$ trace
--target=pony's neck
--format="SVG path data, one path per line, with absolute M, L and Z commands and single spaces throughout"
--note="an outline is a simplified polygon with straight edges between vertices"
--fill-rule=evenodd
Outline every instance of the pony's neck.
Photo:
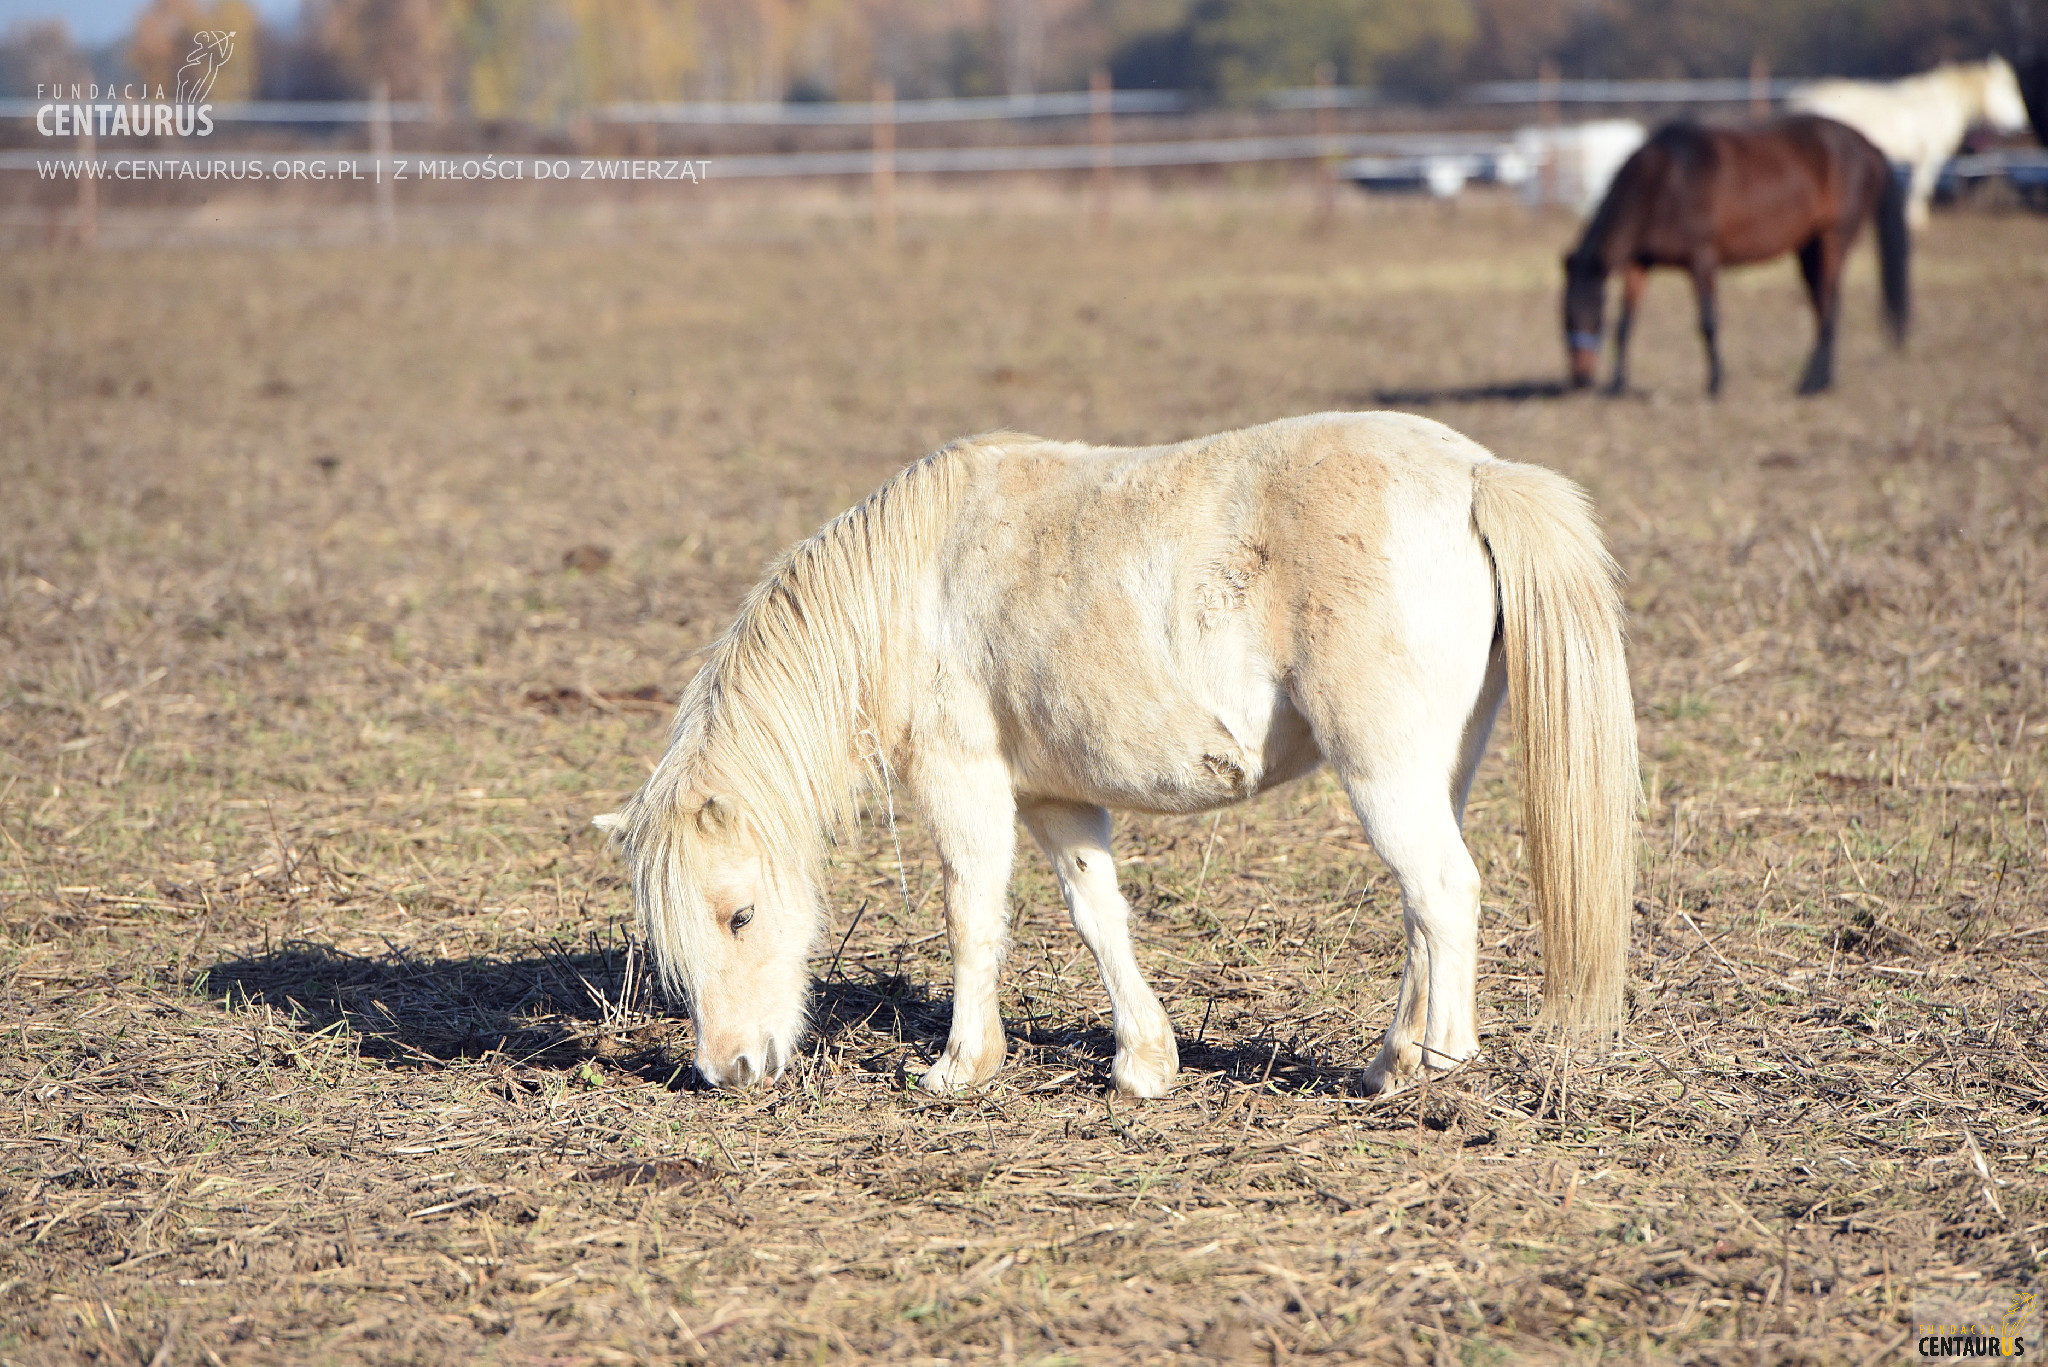
M 1973 120 L 1989 119 L 1990 94 L 1993 72 L 1993 65 L 1989 61 L 1969 64 L 1961 69 L 1962 80 L 1968 109 Z
M 1618 235 L 1614 230 L 1613 215 L 1594 220 L 1571 255 L 1582 269 L 1590 268 L 1603 281 L 1620 263 L 1616 243 Z
M 681 702 L 669 758 L 679 761 L 676 788 L 708 788 L 734 795 L 759 837 L 783 854 L 814 864 L 826 837 L 849 826 L 862 791 L 907 724 L 901 714 L 899 657 L 915 638 L 910 619 L 922 594 L 950 513 L 954 481 L 943 452 L 917 464 L 786 554 L 752 593 Z
M 1629 221 L 1635 211 L 1621 202 L 1633 197 L 1610 192 L 1600 205 L 1572 254 L 1575 259 L 1598 268 L 1598 272 L 1603 278 L 1624 263 L 1624 258 L 1631 247 Z

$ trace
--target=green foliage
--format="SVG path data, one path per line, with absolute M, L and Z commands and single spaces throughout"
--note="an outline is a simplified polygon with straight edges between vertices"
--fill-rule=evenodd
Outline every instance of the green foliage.
M 134 74 L 155 83 L 173 79 L 200 27 L 242 31 L 214 98 L 333 98 L 366 95 L 381 82 L 395 99 L 424 102 L 441 113 L 559 125 L 593 106 L 622 101 L 864 99 L 876 77 L 891 79 L 900 97 L 1078 89 L 1107 61 L 1119 87 L 1188 89 L 1242 104 L 1276 88 L 1308 86 L 1325 63 L 1341 83 L 1374 87 L 1392 100 L 1445 100 L 1470 81 L 1533 78 L 1547 62 L 1568 78 L 1743 77 L 1758 60 L 1775 76 L 1894 76 L 1995 51 L 2022 57 L 2048 32 L 2048 0 L 1070 0 L 996 0 L 987 6 L 906 5 L 894 0 L 310 0 L 297 33 L 269 32 L 254 42 L 260 12 L 246 0 L 150 0 L 122 54 Z M 16 27 L 0 38 L 0 91 L 30 92 L 36 82 L 84 77 L 92 66 L 60 22 Z
M 1318 66 L 1328 64 L 1339 82 L 1374 85 L 1431 63 L 1446 70 L 1456 65 L 1479 30 L 1470 0 L 1196 0 L 1181 16 L 1126 45 L 1117 64 L 1120 80 L 1134 84 L 1177 84 L 1205 91 L 1240 102 L 1276 88 L 1307 86 L 1315 81 Z
M 1196 89 L 1239 102 L 1275 88 L 1307 86 L 1325 61 L 1341 83 L 1374 86 L 1395 99 L 1446 97 L 1467 81 L 1532 78 L 1546 61 L 1568 76 L 1600 78 L 1741 76 L 1760 58 L 1772 74 L 1882 76 L 1921 70 L 1939 61 L 2022 50 L 2029 34 L 2048 30 L 2048 0 L 2019 0 L 2005 7 L 1983 0 L 1733 0 L 1699 3 L 1651 0 L 1179 0 L 1106 0 L 1118 84 Z

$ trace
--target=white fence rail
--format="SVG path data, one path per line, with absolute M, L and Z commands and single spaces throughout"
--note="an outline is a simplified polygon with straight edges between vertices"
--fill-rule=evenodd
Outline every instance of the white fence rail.
M 607 104 L 587 111 L 596 122 L 711 127 L 762 126 L 866 126 L 892 113 L 897 125 L 1087 117 L 1099 108 L 1095 91 L 1073 91 L 1020 96 L 897 100 L 890 107 L 864 102 L 644 102 Z M 1450 104 L 1499 106 L 1555 104 L 1704 104 L 1783 99 L 1803 82 L 1735 78 L 1683 80 L 1575 80 L 1490 82 L 1466 88 Z M 256 101 L 212 104 L 211 117 L 218 123 L 289 124 L 354 124 L 371 122 L 377 107 L 372 101 Z M 1333 86 L 1274 91 L 1260 102 L 1275 110 L 1366 108 L 1391 103 L 1372 88 Z M 1195 111 L 1201 103 L 1187 92 L 1133 89 L 1107 92 L 1112 115 L 1166 115 Z M 47 104 L 133 103 L 108 92 L 97 100 L 0 98 L 0 118 L 31 119 Z M 428 123 L 437 120 L 431 105 L 417 102 L 393 102 L 387 106 L 392 123 Z
M 608 104 L 587 111 L 595 122 L 716 127 L 767 126 L 865 126 L 884 116 L 889 107 L 865 102 L 823 103 L 801 102 L 641 102 Z M 1008 121 L 1089 116 L 1098 108 L 1094 91 L 1077 91 L 1013 97 L 901 100 L 893 102 L 893 121 L 899 124 Z M 369 123 L 377 113 L 372 101 L 265 101 L 211 104 L 211 117 L 216 123 L 329 124 Z M 1187 95 L 1171 91 L 1129 90 L 1109 92 L 1109 110 L 1117 116 L 1183 113 L 1191 106 Z M 122 99 L 110 94 L 96 100 L 0 98 L 0 118 L 34 119 L 40 109 L 53 104 L 155 103 Z M 430 104 L 395 101 L 387 107 L 393 123 L 432 123 L 437 119 Z
M 864 102 L 706 103 L 620 103 L 599 107 L 593 117 L 606 123 L 699 126 L 867 126 L 879 120 L 915 124 L 1087 117 L 1101 108 L 1093 91 L 1075 91 L 1011 97 L 898 100 L 886 105 Z M 1107 92 L 1108 111 L 1115 115 L 1154 115 L 1186 112 L 1191 106 L 1188 96 L 1178 91 L 1124 90 Z
M 215 123 L 259 123 L 315 125 L 369 123 L 375 115 L 376 105 L 369 101 L 261 101 L 210 104 L 210 116 Z M 46 99 L 0 98 L 0 118 L 35 120 L 40 110 L 55 104 L 77 105 L 159 103 L 159 101 L 121 99 L 110 92 L 97 99 L 50 98 Z M 433 121 L 432 107 L 424 103 L 392 102 L 387 107 L 391 122 L 422 123 Z
M 1689 104 L 1744 103 L 1762 99 L 1781 102 L 1811 79 L 1759 79 L 1744 77 L 1730 78 L 1654 80 L 1578 80 L 1490 82 L 1466 88 L 1459 96 L 1459 102 L 1484 105 L 1595 104 Z

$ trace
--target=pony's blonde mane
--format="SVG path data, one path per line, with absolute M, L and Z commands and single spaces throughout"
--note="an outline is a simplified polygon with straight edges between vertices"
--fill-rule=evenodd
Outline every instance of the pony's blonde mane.
M 810 873 L 823 849 L 821 836 L 842 832 L 856 813 L 859 798 L 882 758 L 881 720 L 874 715 L 876 669 L 903 610 L 910 606 L 952 519 L 963 449 L 1019 438 L 1005 433 L 954 443 L 920 460 L 780 557 L 744 600 L 737 616 L 682 694 L 663 759 L 626 815 L 630 844 L 640 845 L 655 823 L 677 820 L 690 799 L 716 794 L 733 799 L 749 831 L 771 855 Z

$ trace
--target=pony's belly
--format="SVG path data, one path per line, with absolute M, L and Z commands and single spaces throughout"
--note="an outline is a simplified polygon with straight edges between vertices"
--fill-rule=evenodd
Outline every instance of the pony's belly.
M 1059 800 L 1100 806 L 1114 810 L 1166 814 L 1198 812 L 1243 801 L 1261 789 L 1263 776 L 1246 772 L 1240 757 L 1208 751 L 1188 754 L 1169 760 L 1154 753 L 1121 765 L 1033 765 L 1017 774 L 1018 797 Z
M 1012 763 L 1018 795 L 1088 803 L 1114 809 L 1160 813 L 1196 812 L 1233 804 L 1312 771 L 1322 759 L 1307 725 L 1283 695 L 1275 695 L 1252 727 L 1239 720 L 1227 727 L 1217 712 L 1190 703 L 1138 730 L 1101 727 L 1058 728 L 1073 740 L 1054 744 L 1046 734 L 1022 739 Z

